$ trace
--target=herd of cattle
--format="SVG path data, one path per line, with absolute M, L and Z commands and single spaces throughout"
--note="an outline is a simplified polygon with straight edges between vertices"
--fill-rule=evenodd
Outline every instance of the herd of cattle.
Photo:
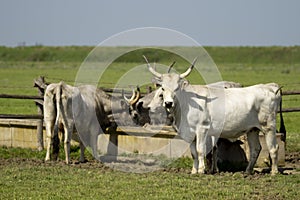
M 70 140 L 74 139 L 80 142 L 81 155 L 79 160 L 84 162 L 84 149 L 86 144 L 91 147 L 94 157 L 97 157 L 97 141 L 98 135 L 110 127 L 123 126 L 144 126 L 148 124 L 165 124 L 172 125 L 180 137 L 190 144 L 190 148 L 194 161 L 192 173 L 205 173 L 207 169 L 205 157 L 208 152 L 208 141 L 212 141 L 212 171 L 217 171 L 216 142 L 219 137 L 233 141 L 243 135 L 247 135 L 250 152 L 249 162 L 245 173 L 251 173 L 261 150 L 259 139 L 259 132 L 264 133 L 272 165 L 271 174 L 278 174 L 278 145 L 276 139 L 276 114 L 281 104 L 281 94 L 280 87 L 275 83 L 253 85 L 249 87 L 243 87 L 238 83 L 224 81 L 206 85 L 191 85 L 185 79 L 193 70 L 196 59 L 184 73 L 180 74 L 168 72 L 164 74 L 159 73 L 151 66 L 146 57 L 144 57 L 149 71 L 154 75 L 155 83 L 160 87 L 141 98 L 140 91 L 133 90 L 131 98 L 127 98 L 123 92 L 120 96 L 111 95 L 92 85 L 84 85 L 76 87 L 65 84 L 64 82 L 49 84 L 46 89 L 44 97 L 44 120 L 46 128 L 47 148 L 46 161 L 50 160 L 51 153 L 56 158 L 58 152 L 55 140 L 60 130 L 64 132 L 64 143 L 66 164 L 70 163 Z

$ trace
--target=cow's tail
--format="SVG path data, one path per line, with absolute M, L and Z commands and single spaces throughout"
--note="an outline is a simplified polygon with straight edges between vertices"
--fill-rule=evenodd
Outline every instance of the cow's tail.
M 55 94 L 56 110 L 56 118 L 54 126 L 54 130 L 53 145 L 53 154 L 55 155 L 59 153 L 59 144 L 60 142 L 58 133 L 59 133 L 60 120 L 59 120 L 61 116 L 62 105 L 61 101 L 62 87 L 63 82 L 60 82 L 56 88 Z
M 62 107 L 61 103 L 62 105 L 61 101 L 62 87 L 62 82 L 60 82 L 57 87 L 56 90 L 56 107 L 57 113 L 56 117 L 55 126 L 59 126 L 59 120 L 61 113 Z
M 280 127 L 279 132 L 283 134 L 282 139 L 285 143 L 286 139 L 286 129 L 284 123 L 282 112 L 282 87 L 278 88 L 278 89 L 275 93 L 277 97 L 277 94 L 280 98 L 279 107 L 280 123 Z

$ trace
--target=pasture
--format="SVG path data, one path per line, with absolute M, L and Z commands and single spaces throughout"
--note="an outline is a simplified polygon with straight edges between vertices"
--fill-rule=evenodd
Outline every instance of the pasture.
M 65 165 L 63 161 L 46 163 L 43 161 L 45 152 L 39 152 L 26 149 L 14 149 L 0 148 L 0 169 L 1 173 L 0 186 L 0 190 L 1 198 L 6 199 L 117 199 L 298 199 L 299 196 L 300 174 L 295 174 L 271 176 L 269 174 L 257 173 L 251 176 L 245 176 L 242 172 L 230 173 L 229 172 L 212 175 L 193 175 L 189 174 L 191 162 L 184 159 L 174 165 L 165 167 L 165 169 L 149 173 L 127 173 L 112 169 L 90 158 L 88 163 Z M 79 154 L 73 150 L 72 154 L 73 158 L 78 158 Z
M 160 199 L 188 198 L 199 199 L 203 198 L 220 199 L 296 199 L 299 195 L 300 178 L 299 173 L 272 177 L 268 174 L 258 172 L 252 176 L 246 176 L 242 173 L 222 173 L 215 175 L 190 175 L 191 160 L 187 159 L 181 159 L 163 170 L 144 174 L 125 173 L 111 169 L 89 157 L 87 163 L 66 166 L 63 161 L 46 163 L 43 162 L 45 151 L 39 152 L 28 149 L 11 149 L 3 147 L 0 151 L 0 169 L 2 177 L 0 181 L 0 197 L 6 199 L 27 199 L 32 198 L 36 199 L 45 198 L 77 199 L 81 198 L 92 199 L 98 198 L 103 199 L 138 199 L 142 198 L 153 199 L 162 198 Z M 56 82 L 63 80 L 69 84 L 73 84 L 81 63 L 92 48 L 88 47 L 28 47 L 12 48 L 0 47 L 0 93 L 11 94 L 23 94 L 36 95 L 37 91 L 33 86 L 33 80 L 39 76 L 45 76 L 47 82 Z M 207 47 L 207 51 L 215 61 L 224 80 L 239 82 L 245 86 L 260 83 L 275 82 L 282 86 L 285 91 L 300 90 L 300 47 Z M 292 165 L 300 170 L 299 156 L 300 148 L 300 129 L 299 125 L 300 113 L 284 113 L 284 118 L 287 131 L 287 153 Z M 121 73 L 137 65 L 144 64 L 141 55 L 146 52 L 138 52 L 131 57 L 121 58 L 114 62 L 106 73 L 105 79 L 98 85 L 104 87 L 112 87 L 114 82 L 118 80 Z M 37 109 L 32 101 L 0 99 L 0 113 L 7 114 L 36 114 Z M 283 101 L 283 107 L 300 107 L 300 96 L 284 96 Z M 149 58 L 169 65 L 172 61 L 162 51 Z M 179 71 L 184 71 L 189 65 L 179 59 L 174 68 Z M 193 83 L 204 83 L 200 78 L 191 74 L 189 81 Z M 79 158 L 78 149 L 74 148 L 72 156 L 75 160 Z

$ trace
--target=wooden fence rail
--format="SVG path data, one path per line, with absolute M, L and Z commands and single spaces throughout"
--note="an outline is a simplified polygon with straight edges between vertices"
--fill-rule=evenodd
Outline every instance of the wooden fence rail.
M 31 115 L 27 114 L 29 115 L 15 114 L 0 114 L 0 119 L 8 119 L 6 118 L 13 119 L 43 119 L 43 115 Z
M 296 112 L 300 112 L 300 108 L 299 107 L 297 108 L 283 108 L 282 111 L 284 113 Z
M 4 98 L 17 99 L 28 99 L 39 100 L 43 100 L 43 96 L 38 96 L 24 95 L 20 95 L 4 94 L 0 94 L 0 98 Z
M 282 93 L 283 97 L 285 95 L 300 95 L 300 91 L 283 91 Z
M 37 96 L 31 95 L 23 95 L 5 94 L 0 94 L 0 98 L 19 99 L 35 100 L 36 104 L 40 104 L 42 105 L 43 100 L 43 96 L 41 96 L 35 95 Z M 40 114 L 36 115 L 31 115 L 13 114 L 0 114 L 0 118 L 4 118 L 23 119 L 42 119 L 44 115 Z M 284 113 L 296 112 L 300 112 L 300 107 L 295 107 L 293 108 L 283 108 L 282 111 Z M 283 91 L 282 95 L 284 96 L 291 95 L 300 95 L 300 91 Z M 113 92 L 120 93 L 123 91 L 121 90 L 115 90 L 107 88 L 101 88 L 106 92 Z
M 0 119 L 36 119 L 39 121 L 39 125 L 37 127 L 38 149 L 41 150 L 44 148 L 43 139 L 43 97 L 47 84 L 44 79 L 43 77 L 39 77 L 38 79 L 34 80 L 34 87 L 37 87 L 39 95 L 33 96 L 35 95 L 22 95 L 4 94 L 0 94 L 0 98 L 19 99 L 34 100 L 36 104 L 38 107 L 38 114 L 34 115 L 12 114 L 0 114 Z M 284 108 L 283 107 L 282 112 L 288 113 L 295 112 L 300 112 L 300 107 L 295 107 L 297 108 Z M 118 89 L 100 88 L 102 89 L 106 92 L 111 93 L 113 92 L 118 93 L 122 93 L 122 89 Z M 300 91 L 284 91 L 283 90 L 282 95 L 300 95 Z M 148 90 L 151 91 L 151 88 Z

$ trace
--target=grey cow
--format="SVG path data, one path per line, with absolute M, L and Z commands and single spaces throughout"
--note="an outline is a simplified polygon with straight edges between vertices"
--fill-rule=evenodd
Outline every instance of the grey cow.
M 91 146 L 94 156 L 97 157 L 97 136 L 104 131 L 114 123 L 111 118 L 112 113 L 124 113 L 128 112 L 129 108 L 124 106 L 123 99 L 121 98 L 114 98 L 95 86 L 89 85 L 84 85 L 77 87 L 73 87 L 62 82 L 48 85 L 45 92 L 44 99 L 44 120 L 46 128 L 47 151 L 45 161 L 51 160 L 50 159 L 51 148 L 55 149 L 57 144 L 53 144 L 53 139 L 57 136 L 59 129 L 64 130 L 64 145 L 66 160 L 66 164 L 70 163 L 70 144 L 71 138 L 79 142 L 81 150 L 80 161 L 84 162 L 84 146 L 83 141 Z M 129 115 L 123 119 L 131 120 Z M 76 135 L 72 133 L 76 131 Z

